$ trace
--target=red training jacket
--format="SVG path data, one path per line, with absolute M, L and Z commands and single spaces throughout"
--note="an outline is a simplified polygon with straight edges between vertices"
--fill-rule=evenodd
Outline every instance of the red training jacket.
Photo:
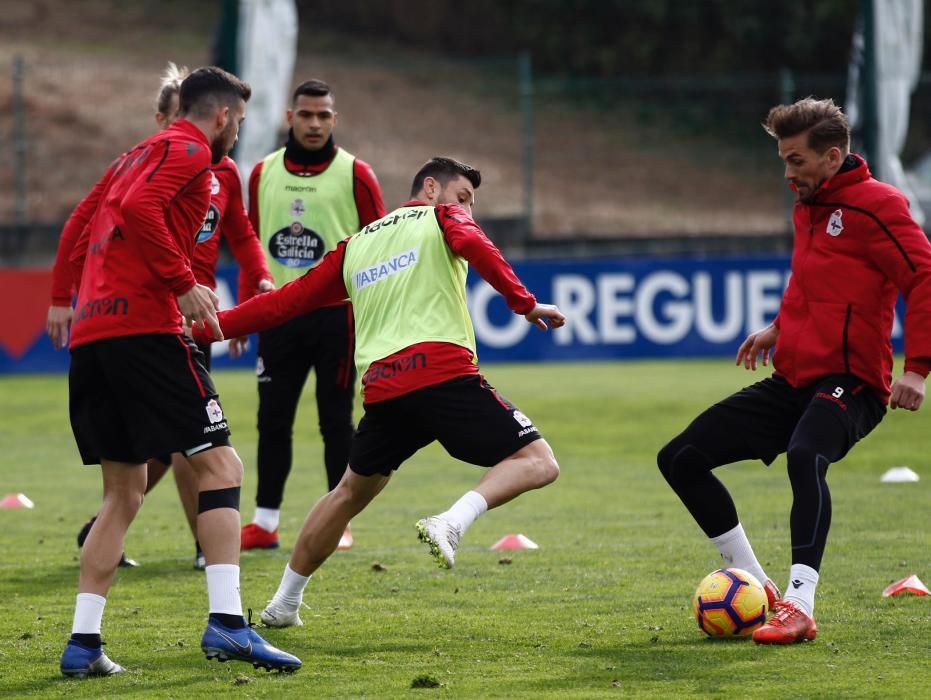
M 797 202 L 794 209 L 794 241 L 791 277 L 775 321 L 779 334 L 773 359 L 775 371 L 795 387 L 806 386 L 827 375 L 851 373 L 867 383 L 887 403 L 891 392 L 893 356 L 890 339 L 897 295 L 900 291 L 908 304 L 904 322 L 906 369 L 927 376 L 931 367 L 931 243 L 911 216 L 905 196 L 896 188 L 873 179 L 863 158 L 855 156 L 857 167 L 842 170 L 829 179 L 815 192 L 812 203 Z
M 182 320 L 176 297 L 191 290 L 195 284 L 191 263 L 196 237 L 204 221 L 210 198 L 210 146 L 203 132 L 188 120 L 180 119 L 165 130 L 157 132 L 123 155 L 108 170 L 98 206 L 74 247 L 71 257 L 73 279 L 81 281 L 72 325 L 71 348 L 105 338 L 152 333 L 181 334 Z
M 212 166 L 211 199 L 206 219 L 197 239 L 192 267 L 197 283 L 216 289 L 216 270 L 220 248 L 220 233 L 226 239 L 234 256 L 240 267 L 240 275 L 244 284 L 251 292 L 250 296 L 258 292 L 258 285 L 263 280 L 272 280 L 262 248 L 245 211 L 242 194 L 242 185 L 238 168 L 232 159 L 226 156 L 217 164 Z
M 196 282 L 216 290 L 216 270 L 220 247 L 220 233 L 225 237 L 243 273 L 245 283 L 257 292 L 259 281 L 272 279 L 262 250 L 244 209 L 239 171 L 234 161 L 225 156 L 219 163 L 210 167 L 216 180 L 211 183 L 211 200 L 206 219 L 197 237 L 192 267 Z M 57 306 L 70 306 L 74 291 L 81 281 L 72 279 L 69 260 L 79 236 L 94 214 L 111 175 L 112 163 L 104 175 L 73 211 L 62 230 L 52 274 L 51 304 Z

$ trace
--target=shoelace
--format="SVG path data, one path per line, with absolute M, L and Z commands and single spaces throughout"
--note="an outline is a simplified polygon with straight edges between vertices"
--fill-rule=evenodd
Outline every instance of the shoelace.
M 789 604 L 784 601 L 778 601 L 775 607 L 775 613 L 768 624 L 778 626 L 785 626 L 792 618 L 797 616 L 803 612 L 794 605 Z

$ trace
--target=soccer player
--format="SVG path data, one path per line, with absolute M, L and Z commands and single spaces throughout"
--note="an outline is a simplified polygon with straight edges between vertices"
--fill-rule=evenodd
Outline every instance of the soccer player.
M 755 643 L 784 644 L 815 639 L 814 598 L 831 519 L 831 502 L 826 477 L 827 470 L 879 424 L 889 406 L 917 412 L 924 399 L 926 377 L 931 367 L 931 244 L 910 215 L 906 198 L 896 188 L 873 179 L 864 158 L 849 152 L 849 129 L 846 117 L 833 101 L 807 98 L 793 104 L 775 106 L 763 126 L 776 141 L 789 186 L 796 194 L 792 274 L 774 323 L 748 336 L 738 349 L 735 363 L 756 371 L 759 356 L 764 366 L 772 356 L 775 373 L 708 408 L 657 454 L 660 471 L 728 565 L 744 569 L 764 581 L 776 614 L 752 635 Z M 721 465 L 756 458 L 768 464 L 785 451 L 793 497 L 790 519 L 792 561 L 786 595 L 782 599 L 755 556 L 727 490 L 711 471 Z M 893 356 L 890 341 L 897 292 L 905 297 L 907 308 L 904 322 L 906 355 L 903 374 L 890 386 Z
M 205 557 L 210 616 L 200 644 L 208 658 L 235 659 L 290 672 L 300 667 L 300 660 L 266 643 L 244 620 L 239 592 L 239 496 L 243 465 L 229 442 L 229 428 L 200 352 L 182 332 L 182 323 L 206 324 L 219 333 L 216 317 L 217 296 L 208 288 L 196 283 L 191 267 L 196 238 L 207 214 L 211 193 L 211 165 L 219 162 L 234 145 L 251 90 L 245 82 L 215 67 L 196 70 L 180 84 L 180 119 L 119 157 L 100 182 L 100 203 L 71 253 L 74 279 L 81 280 L 71 330 L 70 411 L 73 430 L 84 464 L 101 464 L 104 503 L 82 549 L 79 585 L 71 635 L 59 664 L 64 676 L 110 675 L 124 670 L 102 653 L 100 636 L 102 615 L 127 530 L 141 505 L 146 482 L 146 459 L 151 455 L 184 452 L 196 472 L 199 486 L 197 529 Z
M 225 236 L 242 271 L 241 277 L 250 297 L 255 293 L 270 290 L 273 285 L 261 248 L 244 210 L 241 181 L 236 163 L 225 155 L 218 163 L 212 164 L 211 203 L 195 246 L 192 268 L 196 281 L 215 291 L 216 287 L 215 272 L 219 255 L 220 231 Z M 47 330 L 56 350 L 66 345 L 73 312 L 71 306 L 72 292 L 76 286 L 71 277 L 68 261 L 77 238 L 87 224 L 99 204 L 101 189 L 96 186 L 77 206 L 63 228 L 53 269 L 52 304 L 49 308 Z M 196 475 L 182 453 L 149 458 L 147 465 L 146 494 L 158 483 L 170 465 L 174 467 L 175 480 L 187 521 L 195 540 L 194 569 L 203 570 L 206 564 L 204 554 L 197 540 L 196 525 L 198 490 Z M 169 62 L 163 77 L 156 103 L 155 121 L 161 130 L 167 128 L 178 118 L 180 85 L 188 70 Z M 82 546 L 95 520 L 95 516 L 82 527 L 77 537 L 78 545 Z M 210 370 L 211 344 L 197 346 L 203 354 L 205 369 Z M 230 352 L 235 356 L 241 352 L 246 338 L 230 340 Z M 119 566 L 136 566 L 136 562 L 123 553 Z
M 287 144 L 255 165 L 249 180 L 250 217 L 264 249 L 270 269 L 279 285 L 300 277 L 343 239 L 385 214 L 380 188 L 371 166 L 334 144 L 333 132 L 338 120 L 330 87 L 321 80 L 307 80 L 296 87 L 286 116 L 290 127 Z M 279 546 L 279 519 L 285 484 L 292 466 L 292 440 L 295 417 L 301 393 L 312 367 L 316 376 L 315 394 L 329 491 L 338 484 L 346 468 L 353 431 L 352 411 L 355 379 L 353 360 L 354 342 L 352 308 L 343 298 L 336 300 L 260 334 L 258 344 L 257 377 L 259 394 L 256 509 L 253 521 L 242 528 L 242 549 L 271 548 Z M 342 550 L 353 545 L 348 525 L 339 543 Z
M 552 451 L 532 421 L 492 387 L 478 371 L 473 329 L 466 304 L 465 279 L 469 264 L 504 297 L 511 309 L 542 329 L 561 327 L 566 320 L 555 306 L 538 303 L 471 217 L 474 193 L 481 181 L 480 172 L 449 158 L 434 158 L 422 167 L 413 180 L 411 201 L 338 244 L 311 272 L 277 290 L 218 315 L 222 330 L 237 335 L 273 326 L 318 307 L 349 297 L 354 307 L 357 340 L 354 360 L 362 376 L 365 413 L 352 443 L 349 466 L 337 486 L 317 502 L 308 515 L 275 596 L 260 616 L 267 625 L 282 627 L 301 624 L 298 611 L 309 577 L 335 550 L 346 524 L 386 486 L 394 470 L 420 449 L 437 439 L 454 458 L 489 469 L 474 487 L 443 513 L 417 522 L 418 533 L 441 566 L 452 567 L 461 538 L 477 517 L 529 490 L 545 486 L 557 478 L 559 469 Z

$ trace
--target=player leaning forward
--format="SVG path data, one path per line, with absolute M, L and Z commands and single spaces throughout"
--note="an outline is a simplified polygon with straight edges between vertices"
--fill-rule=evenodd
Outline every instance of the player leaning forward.
M 872 178 L 863 157 L 849 153 L 848 120 L 832 101 L 808 98 L 771 109 L 764 127 L 776 139 L 790 187 L 796 191 L 792 275 L 774 323 L 748 337 L 738 350 L 737 362 L 755 370 L 759 353 L 765 366 L 773 346 L 774 375 L 748 387 L 712 406 L 660 451 L 657 459 L 662 473 L 730 567 L 744 568 L 765 582 L 770 599 L 775 598 L 775 615 L 752 635 L 757 644 L 786 644 L 815 638 L 814 595 L 831 519 L 831 500 L 825 476 L 830 464 L 839 460 L 883 419 L 886 404 L 916 412 L 925 395 L 925 378 L 931 368 L 931 244 L 909 213 L 907 199 L 895 188 Z M 790 520 L 792 563 L 786 595 L 782 600 L 762 569 L 739 522 L 734 504 L 724 485 L 711 474 L 717 466 L 757 458 L 768 464 L 785 451 L 793 498 Z M 904 373 L 891 385 L 893 356 L 890 341 L 897 291 L 906 298 Z
M 489 469 L 477 485 L 443 514 L 418 521 L 417 529 L 442 567 L 452 567 L 461 536 L 479 515 L 529 490 L 545 486 L 557 478 L 559 469 L 552 451 L 533 423 L 484 380 L 477 367 L 474 335 L 466 304 L 466 273 L 469 264 L 504 297 L 511 309 L 542 329 L 563 326 L 565 319 L 555 306 L 538 304 L 470 215 L 476 189 L 480 183 L 480 172 L 451 159 L 434 157 L 414 177 L 412 200 L 339 244 L 316 268 L 285 286 L 218 315 L 222 332 L 236 336 L 261 330 L 347 297 L 353 303 L 356 327 L 355 363 L 363 378 L 364 413 L 351 447 L 349 467 L 339 484 L 317 502 L 308 515 L 276 595 L 261 616 L 272 627 L 299 624 L 298 610 L 307 580 L 335 549 L 347 523 L 385 487 L 394 471 L 418 450 L 437 439 L 454 458 Z
M 96 522 L 82 547 L 79 586 L 71 635 L 59 664 L 66 676 L 110 675 L 124 670 L 102 653 L 100 633 L 104 605 L 122 552 L 125 535 L 142 502 L 146 483 L 146 460 L 150 455 L 183 452 L 198 476 L 197 536 L 204 551 L 210 615 L 200 644 L 209 658 L 235 659 L 287 671 L 300 668 L 300 660 L 265 643 L 243 619 L 239 588 L 239 504 L 242 464 L 229 442 L 229 429 L 201 353 L 182 332 L 182 318 L 216 327 L 217 295 L 196 281 L 191 266 L 195 241 L 205 219 L 211 195 L 211 164 L 219 162 L 234 145 L 252 89 L 237 78 L 217 68 L 200 68 L 185 79 L 180 87 L 180 119 L 122 155 L 102 182 L 101 203 L 75 245 L 71 258 L 80 287 L 72 324 L 69 393 L 72 427 L 84 464 L 101 464 L 104 497 Z

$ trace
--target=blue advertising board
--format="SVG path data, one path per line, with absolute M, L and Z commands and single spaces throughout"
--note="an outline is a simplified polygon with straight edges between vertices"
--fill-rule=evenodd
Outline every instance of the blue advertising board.
M 777 312 L 790 269 L 788 256 L 757 256 L 749 257 L 667 258 L 635 258 L 516 262 L 512 267 L 540 302 L 556 304 L 568 318 L 564 328 L 543 333 L 509 311 L 503 299 L 471 270 L 468 279 L 468 301 L 475 329 L 480 361 L 539 361 L 595 359 L 732 356 L 747 334 L 768 324 Z M 27 309 L 18 308 L 12 322 L 0 325 L 0 372 L 65 371 L 68 365 L 67 352 L 54 352 L 44 332 L 45 302 Z M 254 366 L 256 345 L 253 341 L 246 356 L 231 361 L 225 342 L 213 345 L 215 368 Z M 223 309 L 233 305 L 238 268 L 231 266 L 218 269 L 218 291 Z M 901 305 L 893 332 L 893 345 L 898 352 L 902 350 Z M 40 317 L 22 320 L 22 313 L 36 314 Z

